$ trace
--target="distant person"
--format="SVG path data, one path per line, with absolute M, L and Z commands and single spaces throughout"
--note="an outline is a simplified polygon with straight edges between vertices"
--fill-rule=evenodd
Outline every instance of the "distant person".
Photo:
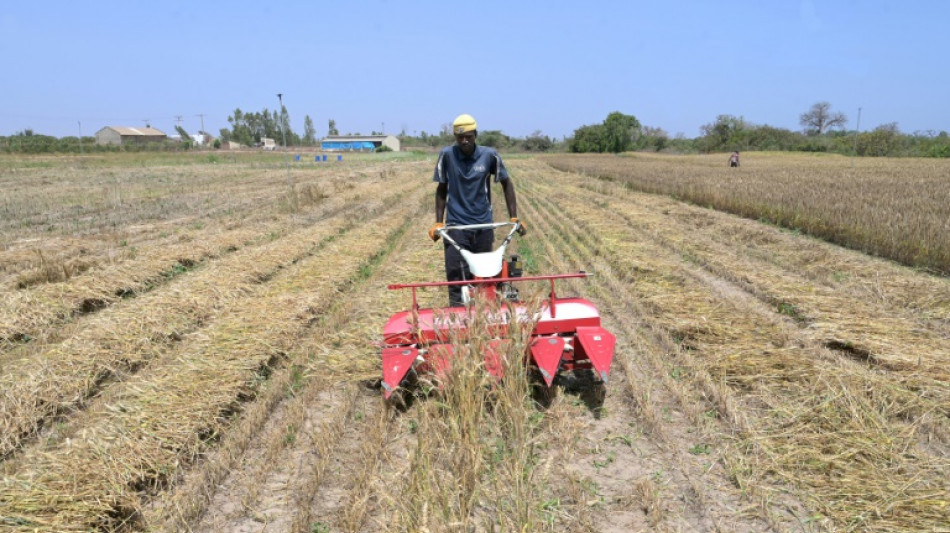
M 729 160 L 729 166 L 732 167 L 738 167 L 740 166 L 739 153 L 738 151 L 734 151 L 730 157 Z
M 494 148 L 476 145 L 477 123 L 471 115 L 463 114 L 455 119 L 452 127 L 456 142 L 440 151 L 432 180 L 438 183 L 435 196 L 435 223 L 427 233 L 434 242 L 439 239 L 438 229 L 447 226 L 492 223 L 491 177 L 502 186 L 511 222 L 518 222 L 516 197 L 514 187 L 500 156 Z M 462 248 L 474 253 L 492 252 L 494 233 L 491 229 L 476 230 L 450 230 L 449 235 Z M 448 281 L 460 281 L 471 277 L 466 263 L 456 248 L 446 243 L 444 247 L 446 276 Z M 460 286 L 449 286 L 450 306 L 463 306 Z M 525 227 L 522 221 L 520 234 L 525 234 Z

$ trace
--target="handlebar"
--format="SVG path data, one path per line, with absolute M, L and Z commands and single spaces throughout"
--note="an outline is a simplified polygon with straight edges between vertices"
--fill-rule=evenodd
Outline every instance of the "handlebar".
M 466 230 L 489 229 L 494 229 L 506 226 L 514 226 L 515 232 L 521 224 L 520 222 L 508 222 L 498 222 L 478 224 L 447 226 L 445 226 L 436 231 L 441 232 L 451 230 Z
M 499 248 L 505 248 L 511 240 L 513 236 L 521 227 L 521 222 L 508 222 L 498 222 L 479 224 L 460 225 L 452 226 L 445 226 L 436 230 L 436 233 L 457 249 L 461 250 L 458 244 L 448 235 L 448 231 L 453 230 L 467 230 L 494 229 L 507 226 L 513 226 Z

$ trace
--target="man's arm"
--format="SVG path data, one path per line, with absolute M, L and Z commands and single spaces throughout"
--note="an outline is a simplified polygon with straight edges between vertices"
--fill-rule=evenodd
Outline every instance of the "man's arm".
M 439 183 L 436 190 L 435 197 L 435 211 L 436 223 L 444 223 L 444 217 L 447 200 L 447 183 Z
M 511 178 L 500 181 L 503 190 L 510 219 L 511 218 L 517 218 L 517 200 Z
M 501 181 L 501 185 L 503 190 L 510 218 L 513 219 L 518 219 L 517 200 L 512 180 L 510 178 Z M 525 235 L 527 230 L 524 222 L 519 220 L 522 224 L 517 232 L 521 235 Z

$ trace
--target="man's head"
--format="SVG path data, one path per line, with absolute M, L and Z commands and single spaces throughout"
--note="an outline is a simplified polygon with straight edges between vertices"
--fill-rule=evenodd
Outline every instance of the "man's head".
M 453 121 L 453 131 L 458 145 L 463 154 L 470 155 L 474 152 L 475 146 L 475 139 L 477 136 L 477 124 L 474 118 L 470 115 L 466 114 L 461 114 Z

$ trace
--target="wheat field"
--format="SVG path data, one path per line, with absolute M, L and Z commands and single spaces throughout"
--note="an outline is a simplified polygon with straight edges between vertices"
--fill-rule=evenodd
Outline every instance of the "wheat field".
M 534 402 L 526 374 L 513 370 L 499 386 L 488 385 L 475 346 L 440 393 L 416 399 L 405 411 L 387 408 L 378 389 L 380 330 L 389 316 L 410 306 L 409 296 L 387 284 L 442 279 L 442 249 L 425 236 L 433 217 L 432 157 L 419 154 L 345 156 L 341 163 L 292 162 L 285 154 L 190 154 L 0 158 L 0 381 L 0 531 L 366 531 L 944 531 L 950 521 L 950 284 L 939 265 L 946 252 L 947 166 L 913 160 L 858 160 L 778 154 L 744 155 L 742 168 L 730 169 L 712 156 L 513 156 L 506 159 L 529 233 L 512 244 L 531 274 L 593 271 L 592 278 L 565 281 L 558 294 L 583 296 L 598 305 L 605 326 L 617 336 L 616 357 L 603 406 L 590 404 L 584 391 L 561 385 L 549 406 Z M 871 243 L 886 243 L 936 262 L 907 267 Z M 420 292 L 422 306 L 442 306 L 442 291 Z M 524 340 L 517 331 L 509 357 L 516 361 Z M 741 205 L 757 205 L 774 216 L 742 211 Z

